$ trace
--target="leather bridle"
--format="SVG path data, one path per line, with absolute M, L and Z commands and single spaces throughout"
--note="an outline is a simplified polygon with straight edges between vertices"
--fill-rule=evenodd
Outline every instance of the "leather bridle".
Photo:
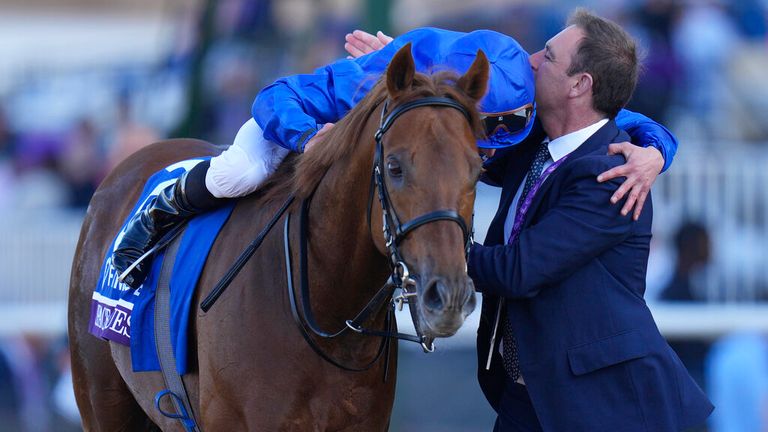
M 411 272 L 398 248 L 407 235 L 422 225 L 441 220 L 452 221 L 459 225 L 462 231 L 465 247 L 465 255 L 468 255 L 472 240 L 472 232 L 464 219 L 454 210 L 436 210 L 414 218 L 405 223 L 401 223 L 393 204 L 387 187 L 383 177 L 384 167 L 383 140 L 384 134 L 389 130 L 396 119 L 406 112 L 419 107 L 432 106 L 453 108 L 461 112 L 466 119 L 471 122 L 471 117 L 467 110 L 455 100 L 444 97 L 424 97 L 397 106 L 391 113 L 387 114 L 388 100 L 384 105 L 381 114 L 380 125 L 374 136 L 376 144 L 370 192 L 369 191 L 367 220 L 370 230 L 371 224 L 371 214 L 374 187 L 378 192 L 378 196 L 382 209 L 382 228 L 390 261 L 391 271 L 390 281 L 394 284 L 394 289 L 400 289 L 401 293 L 392 299 L 401 311 L 403 306 L 417 296 L 416 287 L 417 275 Z M 410 308 L 413 322 L 425 351 L 432 352 L 434 348 L 431 341 L 422 335 L 419 329 L 415 308 Z
M 374 136 L 376 145 L 367 210 L 367 220 L 370 233 L 374 189 L 378 190 L 378 197 L 382 208 L 383 232 L 391 269 L 391 273 L 387 281 L 361 311 L 352 319 L 346 321 L 346 326 L 333 333 L 324 331 L 317 325 L 310 307 L 307 256 L 309 197 L 302 202 L 300 216 L 299 256 L 300 266 L 300 292 L 302 299 L 302 313 L 299 313 L 299 307 L 294 289 L 289 235 L 290 213 L 286 216 L 284 227 L 284 241 L 288 287 L 292 313 L 304 338 L 315 352 L 331 364 L 348 371 L 361 371 L 369 369 L 381 356 L 385 350 L 389 353 L 389 341 L 393 338 L 420 343 L 425 352 L 434 352 L 433 339 L 422 334 L 414 306 L 410 308 L 417 335 L 402 334 L 393 329 L 393 314 L 395 305 L 400 308 L 417 296 L 416 285 L 418 275 L 411 273 L 399 249 L 401 242 L 417 228 L 428 223 L 444 220 L 455 222 L 461 228 L 467 254 L 472 243 L 472 232 L 465 220 L 454 210 L 436 210 L 417 217 L 405 223 L 401 223 L 393 204 L 383 176 L 383 138 L 396 119 L 406 112 L 419 107 L 434 106 L 456 109 L 471 121 L 468 111 L 457 101 L 444 97 L 424 97 L 398 106 L 387 115 L 387 101 L 382 109 L 380 125 Z M 335 338 L 349 329 L 364 335 L 383 337 L 376 356 L 363 367 L 351 367 L 340 363 L 324 351 L 311 336 L 310 332 L 321 338 Z M 374 330 L 363 327 L 363 323 L 389 299 L 390 303 L 383 330 Z M 399 288 L 400 294 L 394 295 Z
M 412 231 L 425 224 L 441 220 L 447 220 L 457 223 L 462 231 L 467 254 L 471 243 L 472 234 L 465 221 L 455 210 L 438 210 L 422 215 L 402 224 L 393 205 L 382 174 L 384 170 L 383 141 L 384 134 L 388 131 L 396 119 L 407 111 L 424 106 L 440 106 L 452 108 L 459 111 L 471 122 L 471 117 L 465 108 L 453 99 L 442 97 L 425 97 L 398 106 L 387 116 L 387 108 L 388 102 L 385 102 L 381 115 L 380 125 L 374 136 L 376 142 L 376 146 L 371 188 L 368 201 L 368 223 L 370 228 L 370 213 L 372 205 L 374 185 L 378 190 L 378 195 L 383 213 L 383 230 L 392 266 L 396 267 L 404 262 L 398 248 L 403 239 Z

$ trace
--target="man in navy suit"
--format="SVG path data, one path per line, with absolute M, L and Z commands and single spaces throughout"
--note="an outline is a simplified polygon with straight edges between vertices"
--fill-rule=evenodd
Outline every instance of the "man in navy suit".
M 632 95 L 637 79 L 638 63 L 634 41 L 616 24 L 579 10 L 570 18 L 568 27 L 549 41 L 543 50 L 530 56 L 536 80 L 536 103 L 541 127 L 519 146 L 501 150 L 487 167 L 486 181 L 502 186 L 501 205 L 490 227 L 485 246 L 474 244 L 469 257 L 469 273 L 484 298 L 478 339 L 479 381 L 487 398 L 498 414 L 495 431 L 555 431 L 560 432 L 641 431 L 654 432 L 679 431 L 703 423 L 713 408 L 659 332 L 643 299 L 651 230 L 652 208 L 649 202 L 637 221 L 621 214 L 620 205 L 607 205 L 622 179 L 597 182 L 598 175 L 625 162 L 621 155 L 607 155 L 607 145 L 629 139 L 612 120 Z

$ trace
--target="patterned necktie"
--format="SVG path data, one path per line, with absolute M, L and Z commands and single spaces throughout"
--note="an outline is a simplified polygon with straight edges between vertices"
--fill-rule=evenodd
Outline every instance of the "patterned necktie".
M 549 141 L 545 140 L 540 145 L 529 170 L 521 195 L 517 204 L 517 209 L 519 210 L 521 205 L 527 196 L 532 187 L 541 175 L 544 165 L 551 157 L 548 147 Z
M 517 381 L 521 376 L 519 364 L 518 350 L 514 331 L 505 311 L 503 322 L 503 338 L 502 353 L 504 368 L 507 374 L 513 381 Z M 544 163 L 550 159 L 550 154 L 548 148 L 548 140 L 541 143 L 528 173 L 525 184 L 517 205 L 517 212 L 522 204 L 531 188 L 539 178 L 543 170 Z

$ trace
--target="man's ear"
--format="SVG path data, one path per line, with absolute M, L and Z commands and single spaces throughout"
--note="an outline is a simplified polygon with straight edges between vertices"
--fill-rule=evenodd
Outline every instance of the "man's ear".
M 577 79 L 574 83 L 569 92 L 571 97 L 578 97 L 588 92 L 592 91 L 594 83 L 593 78 L 590 73 L 579 73 Z

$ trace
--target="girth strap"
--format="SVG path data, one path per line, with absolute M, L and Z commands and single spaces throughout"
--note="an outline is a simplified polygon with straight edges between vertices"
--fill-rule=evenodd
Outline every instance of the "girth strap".
M 156 292 L 154 325 L 156 349 L 166 389 L 159 392 L 155 397 L 155 407 L 166 417 L 178 419 L 187 432 L 200 432 L 182 377 L 178 374 L 177 370 L 170 329 L 170 280 L 177 252 L 181 241 L 180 237 L 176 237 L 170 244 L 164 256 Z M 160 406 L 162 399 L 165 395 L 170 397 L 175 409 L 176 413 L 169 413 L 163 410 Z

